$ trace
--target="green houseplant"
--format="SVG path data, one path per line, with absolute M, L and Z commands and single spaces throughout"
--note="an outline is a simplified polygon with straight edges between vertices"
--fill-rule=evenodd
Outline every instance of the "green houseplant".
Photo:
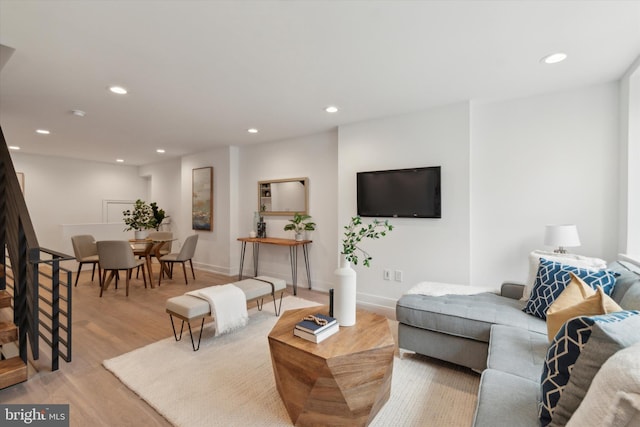
M 385 236 L 388 231 L 392 231 L 393 227 L 388 220 L 382 221 L 375 219 L 369 225 L 363 225 L 362 220 L 360 216 L 351 217 L 350 223 L 344 227 L 343 247 L 341 254 L 345 255 L 345 260 L 357 266 L 359 260 L 357 251 L 361 252 L 363 258 L 363 265 L 369 268 L 372 257 L 365 251 L 358 246 L 362 239 L 369 238 L 374 239 L 378 239 Z
M 286 224 L 284 228 L 285 231 L 294 231 L 296 235 L 296 240 L 302 240 L 302 231 L 314 231 L 316 224 L 311 221 L 311 215 L 301 214 L 296 212 L 293 218 L 289 220 L 289 224 Z
M 153 202 L 150 205 L 138 198 L 134 204 L 133 209 L 130 209 L 123 211 L 123 221 L 127 227 L 123 231 L 135 230 L 137 232 L 144 231 L 150 229 L 154 229 L 158 230 L 162 222 L 166 216 L 164 210 L 158 208 L 157 203 Z
M 164 210 L 159 208 L 158 207 L 156 202 L 152 202 L 150 205 L 155 222 L 155 226 L 152 228 L 155 228 L 157 232 L 158 231 L 160 226 L 165 218 L 169 217 L 166 215 Z

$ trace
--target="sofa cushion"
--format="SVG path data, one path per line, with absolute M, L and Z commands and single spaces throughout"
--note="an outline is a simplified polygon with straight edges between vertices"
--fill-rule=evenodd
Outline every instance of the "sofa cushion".
M 623 310 L 613 299 L 605 294 L 600 286 L 596 292 L 578 277 L 570 272 L 571 281 L 549 308 L 546 313 L 547 319 L 547 335 L 550 341 L 555 337 L 561 326 L 567 321 L 572 318 L 580 316 L 590 316 L 610 313 Z
M 524 309 L 525 312 L 546 320 L 546 312 L 548 308 L 566 287 L 569 283 L 571 278 L 569 274 L 571 271 L 594 289 L 598 286 L 602 287 L 607 295 L 610 295 L 615 285 L 617 273 L 606 270 L 594 270 L 575 267 L 545 259 L 541 259 L 536 281 L 530 297 Z
M 616 279 L 616 284 L 612 293 L 611 297 L 626 310 L 640 310 L 640 302 L 636 301 L 636 305 L 628 306 L 622 304 L 622 300 L 628 291 L 633 287 L 636 292 L 640 292 L 640 272 L 636 269 L 634 273 L 634 267 L 629 263 L 622 261 L 616 261 L 608 264 L 608 270 L 616 272 L 620 275 Z M 632 300 L 628 300 L 629 303 L 633 304 Z
M 630 287 L 621 300 L 620 305 L 624 308 L 628 310 L 640 310 L 640 281 L 637 281 L 634 286 Z
M 543 364 L 545 360 L 547 349 L 549 345 L 546 335 L 506 325 L 492 325 L 487 362 L 487 368 L 498 370 L 538 382 L 541 376 Z
M 486 369 L 482 374 L 479 388 L 477 405 L 473 423 L 473 427 L 493 427 L 498 426 L 521 427 L 539 427 L 536 401 L 539 390 L 539 385 L 537 381 L 531 381 L 521 377 L 492 369 Z
M 582 402 L 569 421 L 566 427 L 612 427 L 622 425 L 629 426 L 640 424 L 630 424 L 634 416 L 640 418 L 640 343 L 619 351 L 608 359 L 602 366 L 594 378 Z M 629 405 L 634 399 L 637 405 Z
M 618 350 L 640 342 L 640 311 L 623 311 L 605 315 L 589 317 L 585 316 L 574 318 L 564 324 L 554 339 L 548 350 L 541 379 L 540 421 L 542 426 L 548 425 L 556 416 L 556 410 L 562 404 L 564 409 L 558 411 L 558 418 L 569 418 L 586 392 L 591 381 L 604 361 Z M 570 379 L 574 385 L 569 388 Z
M 448 295 L 435 297 L 423 295 L 403 295 L 396 304 L 396 318 L 401 323 L 415 327 L 476 340 L 489 343 L 491 324 L 498 324 L 510 325 L 541 333 L 546 334 L 546 322 L 522 312 L 524 302 L 489 293 L 475 295 Z

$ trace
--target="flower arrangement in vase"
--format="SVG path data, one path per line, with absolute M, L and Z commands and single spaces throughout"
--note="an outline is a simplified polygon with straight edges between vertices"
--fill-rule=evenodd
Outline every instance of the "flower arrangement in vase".
M 123 231 L 135 230 L 136 234 L 136 239 L 143 239 L 147 237 L 149 228 L 158 230 L 162 222 L 166 217 L 164 210 L 157 207 L 157 203 L 153 202 L 150 205 L 138 198 L 134 204 L 133 209 L 123 210 L 123 221 L 127 227 Z

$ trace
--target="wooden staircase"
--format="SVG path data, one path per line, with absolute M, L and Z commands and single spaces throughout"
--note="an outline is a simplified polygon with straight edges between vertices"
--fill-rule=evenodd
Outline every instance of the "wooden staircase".
M 5 345 L 18 341 L 18 329 L 16 325 L 11 322 L 0 321 L 0 389 L 4 388 L 26 381 L 28 378 L 27 364 L 18 356 L 7 357 L 5 349 Z M 0 293 L 0 309 L 11 307 L 11 295 L 3 289 Z M 4 275 L 4 269 L 0 269 L 0 274 Z

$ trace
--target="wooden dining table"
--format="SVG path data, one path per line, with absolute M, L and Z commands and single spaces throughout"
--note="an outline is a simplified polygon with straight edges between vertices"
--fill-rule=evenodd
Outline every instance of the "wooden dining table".
M 164 254 L 160 253 L 166 244 L 177 239 L 130 239 L 129 241 L 132 249 L 135 256 L 144 257 L 145 261 L 151 288 L 155 288 L 154 282 L 152 279 L 152 257 L 154 256 L 159 260 Z M 165 273 L 169 273 L 168 266 L 164 265 Z M 162 274 L 162 270 L 161 272 L 158 274 Z

